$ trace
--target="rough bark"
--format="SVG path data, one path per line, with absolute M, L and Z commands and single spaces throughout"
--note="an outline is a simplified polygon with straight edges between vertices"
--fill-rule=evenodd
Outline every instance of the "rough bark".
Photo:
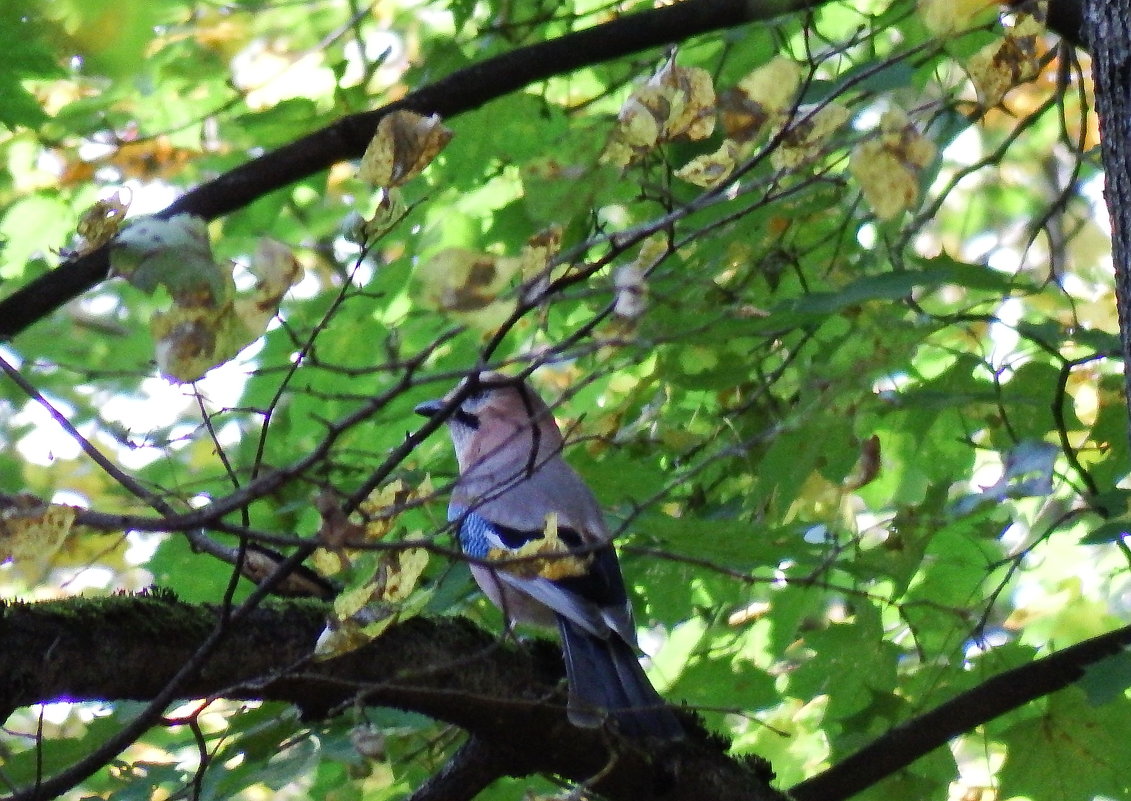
M 441 790 L 459 777 L 484 787 L 492 776 L 550 774 L 588 785 L 610 799 L 782 801 L 785 797 L 770 787 L 768 766 L 726 757 L 727 744 L 703 732 L 688 718 L 691 735 L 685 741 L 637 746 L 570 725 L 564 715 L 563 671 L 557 646 L 547 641 L 520 648 L 461 620 L 415 618 L 393 626 L 368 646 L 333 660 L 313 661 L 310 652 L 324 624 L 325 605 L 315 602 L 287 602 L 253 610 L 230 628 L 201 670 L 179 688 L 178 698 L 217 697 L 281 701 L 297 705 L 309 718 L 337 714 L 358 701 L 415 711 L 466 729 L 472 737 L 466 752 L 458 752 L 447 769 L 418 791 L 417 801 L 448 796 Z M 171 594 L 155 594 L 0 606 L 0 721 L 20 706 L 62 698 L 78 700 L 151 700 L 216 627 L 217 609 L 178 602 Z M 788 791 L 798 801 L 837 801 L 854 795 L 974 727 L 1080 680 L 1086 668 L 1120 652 L 1131 643 L 1131 626 L 1080 643 L 995 677 L 889 732 L 851 757 Z M 481 758 L 469 765 L 471 752 Z
M 1093 76 L 1099 120 L 1102 158 L 1105 177 L 1105 195 L 1112 231 L 1112 251 L 1116 280 L 1115 284 L 1124 364 L 1131 364 L 1131 146 L 1131 12 L 1131 4 L 1123 0 L 1089 0 L 1085 4 L 1085 39 L 1091 44 Z M 1131 423 L 1131 370 L 1125 370 L 1125 395 L 1128 400 L 1129 423 Z
M 325 606 L 311 602 L 292 602 L 253 610 L 232 626 L 199 672 L 180 686 L 177 698 L 218 697 L 285 701 L 316 718 L 351 708 L 356 700 L 415 711 L 463 727 L 477 742 L 476 749 L 490 751 L 494 775 L 553 774 L 588 785 L 609 799 L 684 801 L 785 801 L 768 783 L 769 775 L 759 766 L 728 758 L 724 744 L 689 725 L 695 734 L 680 743 L 631 744 L 601 730 L 579 730 L 566 720 L 560 655 L 556 646 L 546 641 L 521 649 L 459 619 L 433 621 L 418 617 L 392 627 L 368 646 L 330 661 L 313 661 L 310 653 L 325 623 Z M 147 700 L 156 696 L 216 626 L 218 610 L 179 602 L 169 593 L 0 606 L 0 721 L 18 707 L 59 698 L 78 700 Z

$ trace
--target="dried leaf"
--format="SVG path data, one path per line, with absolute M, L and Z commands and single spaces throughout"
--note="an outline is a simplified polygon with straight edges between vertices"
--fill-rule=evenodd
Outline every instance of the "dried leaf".
M 873 435 L 861 443 L 860 455 L 852 470 L 842 481 L 842 485 L 846 490 L 854 491 L 863 487 L 875 480 L 881 469 L 881 444 L 878 436 Z
M 130 204 L 121 192 L 116 192 L 110 197 L 96 202 L 81 215 L 77 228 L 79 242 L 74 255 L 82 255 L 90 252 L 107 243 L 117 234 L 123 223 Z
M 836 103 L 830 103 L 814 111 L 811 106 L 798 107 L 796 116 L 785 133 L 780 146 L 775 149 L 771 157 L 771 162 L 776 169 L 796 169 L 816 159 L 827 149 L 826 145 L 832 134 L 848 121 L 850 114 L 846 108 Z
M 417 268 L 417 276 L 424 301 L 432 308 L 443 311 L 480 328 L 490 329 L 502 323 L 514 308 L 514 299 L 504 300 L 498 297 L 521 266 L 517 259 L 501 259 L 492 255 L 460 248 L 449 248 L 436 254 Z
M 403 185 L 421 172 L 452 139 L 452 131 L 442 124 L 439 115 L 425 117 L 412 111 L 398 110 L 386 115 L 379 123 L 377 131 L 363 155 L 359 169 L 359 179 L 379 187 L 394 187 Z
M 721 104 L 723 124 L 728 136 L 739 141 L 750 141 L 767 127 L 768 123 L 780 123 L 792 107 L 801 85 L 802 73 L 800 64 L 783 56 L 778 56 L 748 74 L 725 97 Z
M 853 151 L 850 158 L 850 171 L 860 185 L 866 200 L 880 219 L 890 219 L 914 204 L 918 200 L 921 169 L 934 159 L 936 152 L 934 144 L 921 135 L 901 111 L 893 109 L 882 115 L 879 136 L 861 142 Z
M 645 84 L 634 89 L 619 111 L 617 127 L 603 157 L 606 162 L 622 167 L 662 143 L 681 137 L 696 140 L 707 138 L 714 130 L 716 111 L 716 97 L 710 74 L 700 68 L 678 67 L 670 58 Z
M 998 105 L 1009 90 L 1036 77 L 1040 71 L 1040 62 L 1037 51 L 1037 38 L 1044 32 L 1043 25 L 1032 16 L 1024 15 L 1015 26 L 1008 30 L 1004 37 L 983 47 L 968 60 L 966 68 L 975 86 L 982 106 L 989 108 Z
M 302 274 L 301 266 L 288 247 L 274 240 L 262 239 L 249 264 L 249 270 L 256 278 L 256 284 L 250 297 L 240 297 L 235 301 L 234 312 L 247 331 L 247 344 L 266 331 L 268 325 L 277 312 L 285 294 Z
M 727 138 L 715 152 L 696 157 L 675 172 L 676 177 L 694 185 L 702 187 L 713 187 L 728 178 L 737 165 L 740 154 L 739 143 Z
M 38 500 L 29 496 L 26 503 L 4 511 L 0 518 L 0 564 L 12 560 L 18 570 L 27 573 L 42 571 L 62 546 L 71 531 L 77 511 L 75 507 L 57 504 L 44 505 Z
M 205 221 L 192 215 L 177 215 L 168 220 L 151 217 L 141 218 L 123 229 L 113 241 L 111 263 L 113 272 L 149 294 L 163 285 L 174 301 L 170 309 L 154 313 L 150 325 L 156 344 L 157 363 L 162 373 L 173 381 L 188 382 L 200 378 L 206 371 L 230 359 L 265 332 L 285 294 L 302 270 L 286 246 L 264 239 L 249 265 L 258 282 L 250 294 L 237 298 L 231 267 L 218 265 L 213 258 Z
M 716 97 L 711 77 L 707 71 L 697 67 L 688 68 L 676 66 L 674 58 L 668 60 L 652 78 L 649 84 L 674 90 L 666 118 L 663 122 L 662 135 L 665 141 L 684 136 L 691 140 L 706 139 L 714 131 L 716 112 Z

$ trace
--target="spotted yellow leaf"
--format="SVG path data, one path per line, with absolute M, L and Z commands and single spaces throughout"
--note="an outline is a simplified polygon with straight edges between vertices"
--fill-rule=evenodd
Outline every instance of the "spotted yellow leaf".
M 795 116 L 784 133 L 780 146 L 775 149 L 771 157 L 771 162 L 776 169 L 795 169 L 815 160 L 826 150 L 831 135 L 847 122 L 850 116 L 846 108 L 836 103 L 830 103 L 816 109 L 806 105 L 799 107 Z
M 275 316 L 285 294 L 302 274 L 302 268 L 290 249 L 281 243 L 268 239 L 262 239 L 250 261 L 249 270 L 256 278 L 256 284 L 250 296 L 236 298 L 233 312 L 246 329 L 248 336 L 245 345 L 265 332 L 270 321 Z
M 453 316 L 480 328 L 488 329 L 501 325 L 514 307 L 514 299 L 501 299 L 500 295 L 521 266 L 517 259 L 502 259 L 493 255 L 461 248 L 450 248 L 439 252 L 418 267 L 416 275 L 424 302 L 435 309 L 449 313 Z
M 381 600 L 391 603 L 399 603 L 407 599 L 416 587 L 423 572 L 429 562 L 429 553 L 421 548 L 407 548 L 389 553 L 382 566 L 382 579 L 379 583 L 378 596 Z M 423 539 L 418 534 L 407 539 Z
M 968 60 L 966 68 L 977 90 L 980 102 L 985 108 L 996 106 L 1010 89 L 1020 84 L 1031 80 L 1039 74 L 1040 62 L 1037 51 L 1037 37 L 1043 33 L 1043 26 L 1033 16 L 1023 15 L 1015 26 L 1009 29 L 1004 37 L 983 47 Z
M 505 569 L 517 575 L 530 578 L 541 577 L 554 581 L 584 575 L 587 571 L 592 560 L 592 554 L 573 555 L 558 535 L 558 521 L 556 513 L 551 512 L 546 516 L 542 538 L 530 541 L 517 550 L 503 549 L 491 549 L 488 553 L 488 559 L 505 560 L 519 560 L 507 565 Z
M 882 115 L 879 134 L 862 142 L 852 151 L 849 165 L 851 173 L 860 185 L 866 200 L 880 219 L 890 219 L 911 206 L 918 200 L 921 170 L 934 159 L 936 152 L 934 144 L 920 134 L 902 111 L 893 108 Z
M 359 177 L 364 181 L 380 187 L 394 187 L 403 185 L 421 172 L 451 140 L 452 131 L 442 124 L 439 115 L 423 116 L 413 111 L 399 110 L 388 114 L 379 122 L 377 131 L 363 155 L 359 169 Z
M 625 101 L 618 115 L 617 127 L 603 157 L 605 161 L 622 167 L 660 144 L 680 137 L 698 141 L 710 136 L 714 129 L 716 113 L 716 97 L 710 74 L 700 68 L 687 68 L 676 65 L 674 59 L 668 59 L 644 86 L 638 86 Z
M 739 144 L 731 139 L 726 139 L 716 151 L 696 157 L 675 172 L 676 177 L 691 184 L 702 187 L 712 187 L 724 181 L 735 170 L 740 154 Z
M 55 504 L 44 506 L 36 502 L 29 501 L 29 508 L 23 509 L 18 507 L 6 510 L 0 518 L 0 564 L 12 560 L 18 570 L 25 572 L 42 570 L 49 564 L 52 557 L 61 548 L 71 531 L 76 515 L 76 509 L 70 506 Z
M 778 127 L 786 121 L 792 109 L 801 86 L 802 72 L 800 65 L 791 59 L 779 56 L 749 73 L 733 87 L 722 93 L 719 100 L 719 116 L 728 138 L 738 143 L 746 143 L 756 138 L 771 127 Z

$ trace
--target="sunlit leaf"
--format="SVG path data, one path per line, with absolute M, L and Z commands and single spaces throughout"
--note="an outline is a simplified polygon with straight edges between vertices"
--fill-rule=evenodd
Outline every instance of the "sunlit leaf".
M 920 171 L 935 158 L 936 150 L 934 145 L 920 134 L 901 111 L 888 110 L 881 119 L 879 134 L 864 141 L 852 151 L 850 166 L 852 174 L 860 185 L 869 204 L 881 219 L 889 219 L 909 208 L 919 199 Z
M 44 506 L 34 499 L 28 498 L 27 509 L 11 509 L 0 514 L 0 564 L 10 560 L 14 561 L 16 568 L 24 572 L 33 572 L 46 568 L 52 557 L 62 546 L 70 534 L 77 510 L 71 506 L 55 504 Z
M 384 116 L 379 123 L 377 131 L 363 155 L 359 169 L 359 178 L 376 186 L 389 188 L 403 185 L 422 172 L 451 139 L 453 132 L 442 124 L 438 115 L 426 117 L 411 111 L 398 110 Z

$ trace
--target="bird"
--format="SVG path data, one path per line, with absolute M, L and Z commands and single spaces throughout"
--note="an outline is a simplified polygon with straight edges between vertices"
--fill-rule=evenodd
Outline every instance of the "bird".
M 482 591 L 503 613 L 509 626 L 519 623 L 558 627 L 568 682 L 567 717 L 574 726 L 596 728 L 611 720 L 624 736 L 681 739 L 685 732 L 677 716 L 652 686 L 639 662 L 634 621 L 621 570 L 600 507 L 591 490 L 563 458 L 564 438 L 548 406 L 525 381 L 488 371 L 471 374 L 444 398 L 418 404 L 414 412 L 430 418 L 445 412 L 459 471 L 449 502 L 448 519 L 455 527 L 462 551 L 471 558 L 470 571 Z

